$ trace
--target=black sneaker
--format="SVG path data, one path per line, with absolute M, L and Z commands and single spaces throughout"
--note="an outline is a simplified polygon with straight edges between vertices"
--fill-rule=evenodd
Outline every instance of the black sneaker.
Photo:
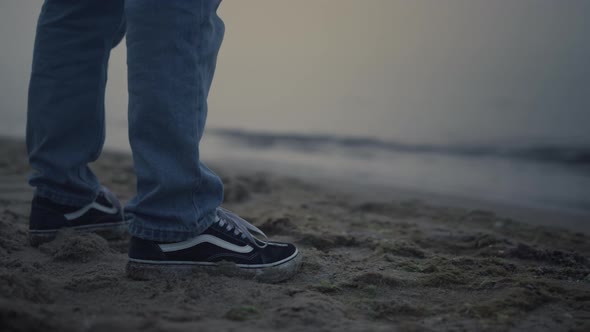
M 44 197 L 35 196 L 32 201 L 29 228 L 29 238 L 32 246 L 36 246 L 42 243 L 50 241 L 54 239 L 58 231 L 68 229 L 83 232 L 94 232 L 108 239 L 112 239 L 120 237 L 126 234 L 128 223 L 124 217 L 122 208 L 116 196 L 105 187 L 102 187 L 95 201 L 85 206 L 80 207 L 76 207 L 58 204 Z
M 203 271 L 232 276 L 240 276 L 264 282 L 277 282 L 285 280 L 293 276 L 298 270 L 301 264 L 301 255 L 293 244 L 265 241 L 261 240 L 253 236 L 251 232 L 257 233 L 267 239 L 263 232 L 251 224 L 225 209 L 218 208 L 216 222 L 201 234 L 188 240 L 174 243 L 160 243 L 135 237 L 131 239 L 127 269 L 128 276 L 133 279 L 151 279 L 158 276 L 186 275 L 196 271 Z

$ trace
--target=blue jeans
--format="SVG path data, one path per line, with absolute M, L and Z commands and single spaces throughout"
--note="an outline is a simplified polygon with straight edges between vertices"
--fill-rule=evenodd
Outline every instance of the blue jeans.
M 111 49 L 118 44 L 126 33 L 127 49 L 129 108 L 129 137 L 137 180 L 137 194 L 124 209 L 133 217 L 129 230 L 133 236 L 156 241 L 181 241 L 199 234 L 212 224 L 216 209 L 223 201 L 223 186 L 221 180 L 199 160 L 199 142 L 203 134 L 207 112 L 207 98 L 214 73 L 217 56 L 224 34 L 224 24 L 216 13 L 220 0 L 45 0 L 38 23 L 29 93 L 27 128 L 27 145 L 32 173 L 28 182 L 36 188 L 36 194 L 62 204 L 81 206 L 94 201 L 100 187 L 99 181 L 87 164 L 99 158 L 105 138 L 104 100 L 108 61 Z

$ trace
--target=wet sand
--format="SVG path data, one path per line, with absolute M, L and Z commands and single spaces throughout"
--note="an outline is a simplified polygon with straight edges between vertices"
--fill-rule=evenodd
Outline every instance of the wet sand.
M 96 235 L 63 233 L 53 242 L 32 249 L 27 243 L 27 223 L 32 192 L 26 183 L 28 169 L 23 142 L 0 139 L 0 331 L 262 331 L 266 330 L 313 331 L 471 330 L 476 331 L 590 331 L 590 235 L 580 232 L 523 223 L 487 210 L 472 210 L 433 204 L 426 199 L 373 199 L 369 196 L 328 189 L 296 179 L 265 173 L 245 171 L 228 166 L 220 168 L 226 185 L 226 206 L 262 228 L 272 239 L 292 241 L 298 244 L 304 256 L 301 273 L 289 281 L 277 284 L 262 284 L 254 281 L 200 273 L 186 279 L 135 281 L 125 278 L 127 240 L 108 242 Z M 104 153 L 100 160 L 92 166 L 103 182 L 125 201 L 133 196 L 135 185 L 131 159 L 125 154 Z

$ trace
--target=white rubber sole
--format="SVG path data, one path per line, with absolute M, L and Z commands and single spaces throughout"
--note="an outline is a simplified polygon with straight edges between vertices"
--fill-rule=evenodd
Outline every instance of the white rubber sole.
M 298 272 L 302 262 L 302 256 L 297 250 L 293 255 L 280 261 L 268 264 L 252 265 L 243 265 L 225 261 L 217 263 L 205 262 L 179 261 L 160 261 L 142 260 L 130 258 L 126 268 L 126 272 L 129 278 L 139 280 L 150 280 L 159 278 L 182 277 L 186 277 L 199 272 L 205 272 L 211 274 L 217 274 L 234 277 L 239 277 L 247 279 L 253 279 L 260 282 L 271 283 L 281 282 L 290 278 Z

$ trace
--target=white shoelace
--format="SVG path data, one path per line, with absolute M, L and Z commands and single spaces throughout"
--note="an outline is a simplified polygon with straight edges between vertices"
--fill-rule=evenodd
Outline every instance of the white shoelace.
M 216 220 L 220 227 L 224 227 L 228 232 L 233 230 L 234 235 L 241 235 L 241 237 L 248 240 L 259 248 L 263 248 L 267 246 L 268 237 L 258 228 L 225 208 L 219 207 L 217 211 L 218 218 Z M 254 236 L 251 232 L 253 232 L 264 237 L 264 240 L 261 240 Z

